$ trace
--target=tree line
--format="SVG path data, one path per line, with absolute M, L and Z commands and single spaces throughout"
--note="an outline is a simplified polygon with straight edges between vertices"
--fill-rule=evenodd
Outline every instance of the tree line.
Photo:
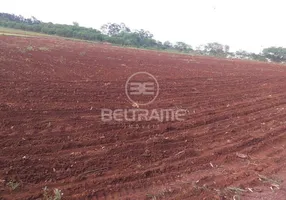
M 107 42 L 110 43 L 125 46 L 131 46 L 141 48 L 155 49 L 188 53 L 196 55 L 203 55 L 220 57 L 225 58 L 234 58 L 254 60 L 262 61 L 283 63 L 286 62 L 286 48 L 280 47 L 270 47 L 264 49 L 258 54 L 241 50 L 234 52 L 229 51 L 230 47 L 216 42 L 198 46 L 199 47 L 194 48 L 190 45 L 184 42 L 177 42 L 174 44 L 168 41 L 162 42 L 154 39 L 153 34 L 148 31 L 142 29 L 138 30 L 132 30 L 123 23 L 119 24 L 115 23 L 108 23 L 101 26 L 100 30 L 80 26 L 78 22 L 73 22 L 73 25 L 46 23 L 39 20 L 34 17 L 28 18 L 22 17 L 24 16 L 5 13 L 0 13 L 0 26 L 5 27 L 48 34 L 51 35 L 56 35 L 64 37 L 74 38 L 86 40 Z

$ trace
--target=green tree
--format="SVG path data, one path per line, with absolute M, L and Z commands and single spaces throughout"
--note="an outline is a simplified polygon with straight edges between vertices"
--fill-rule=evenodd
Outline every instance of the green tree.
M 286 62 L 286 48 L 280 47 L 271 47 L 263 49 L 262 53 L 264 57 L 268 59 L 273 62 Z
M 236 58 L 245 59 L 250 59 L 251 57 L 251 53 L 248 52 L 243 50 L 240 50 L 235 52 L 235 56 Z
M 200 47 L 203 54 L 207 55 L 211 55 L 221 57 L 226 57 L 228 54 L 229 50 L 229 46 L 227 45 L 223 45 L 219 43 L 215 42 L 213 43 L 209 43 L 205 45 Z
M 115 23 L 108 23 L 101 26 L 101 28 L 102 33 L 103 33 L 110 36 L 117 36 L 119 33 L 124 32 L 130 32 L 130 29 L 123 23 L 119 24 Z
M 192 47 L 189 45 L 183 42 L 177 42 L 174 46 L 174 48 L 181 52 L 188 52 L 192 51 Z
M 166 40 L 163 44 L 163 48 L 165 49 L 169 49 L 173 48 L 173 46 L 171 42 L 167 41 Z
M 73 22 L 73 26 L 79 27 L 79 23 L 77 22 Z

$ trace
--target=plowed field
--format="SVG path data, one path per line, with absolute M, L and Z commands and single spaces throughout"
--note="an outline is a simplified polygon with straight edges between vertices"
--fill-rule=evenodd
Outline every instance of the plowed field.
M 44 187 L 47 187 L 50 195 L 55 188 L 63 192 L 62 199 L 127 200 L 156 199 L 193 200 L 233 199 L 286 200 L 286 148 L 286 66 L 248 61 L 230 60 L 116 47 L 108 44 L 90 43 L 57 38 L 0 36 L 0 199 L 43 199 Z M 132 74 L 141 71 L 151 73 L 157 79 L 160 86 L 160 94 L 154 102 L 143 108 L 150 109 L 170 109 L 177 108 L 187 109 L 188 114 L 184 121 L 162 122 L 155 121 L 136 123 L 121 122 L 103 123 L 101 119 L 101 108 L 124 109 L 133 108 L 124 91 L 126 81 Z

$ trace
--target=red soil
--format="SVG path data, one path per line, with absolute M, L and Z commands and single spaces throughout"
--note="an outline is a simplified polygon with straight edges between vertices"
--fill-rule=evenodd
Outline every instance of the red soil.
M 42 199 L 45 185 L 50 189 L 59 188 L 63 193 L 63 199 L 128 199 L 132 200 L 136 199 L 235 199 L 235 191 L 227 187 L 235 187 L 246 190 L 240 193 L 243 199 L 267 199 L 284 200 L 286 196 L 284 179 L 286 179 L 286 159 L 285 155 L 286 129 L 286 66 L 246 61 L 224 60 L 117 47 L 103 44 L 97 44 L 50 38 L 0 36 L 0 161 L 0 199 Z M 130 128 L 127 123 L 102 123 L 100 117 L 100 109 L 133 108 L 124 93 L 124 85 L 129 76 L 138 71 L 145 71 L 155 75 L 160 85 L 160 93 L 155 102 L 147 106 L 148 109 L 165 108 L 187 108 L 189 112 L 186 121 L 165 123 L 151 122 L 141 123 L 139 128 Z M 13 190 L 7 185 L 11 181 L 17 182 L 21 185 Z M 259 180 L 259 174 L 275 180 Z M 272 183 L 279 188 L 269 189 Z M 248 156 L 243 159 L 241 154 Z

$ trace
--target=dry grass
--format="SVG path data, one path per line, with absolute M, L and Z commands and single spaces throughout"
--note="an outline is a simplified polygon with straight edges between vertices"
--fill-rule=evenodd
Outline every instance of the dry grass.
M 40 33 L 27 31 L 15 29 L 10 28 L 0 27 L 0 35 L 4 35 L 19 36 L 46 36 L 50 37 L 50 35 L 48 35 Z
M 63 195 L 64 194 L 60 191 L 62 190 L 56 189 L 55 189 L 52 191 L 49 190 L 48 187 L 43 188 L 44 191 L 43 192 L 43 200 L 61 200 Z
M 20 185 L 21 184 L 15 181 L 10 180 L 7 184 L 8 188 L 9 186 L 12 191 L 13 191 L 17 189 Z

